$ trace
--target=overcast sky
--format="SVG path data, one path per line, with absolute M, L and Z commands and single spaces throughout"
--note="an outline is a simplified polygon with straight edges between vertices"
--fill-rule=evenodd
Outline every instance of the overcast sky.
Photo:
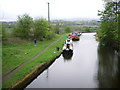
M 102 10 L 103 8 L 103 1 L 101 0 L 0 0 L 0 20 L 5 20 L 9 21 L 13 20 L 17 20 L 17 16 L 26 13 L 28 14 L 35 19 L 36 18 L 46 18 L 47 20 L 48 7 L 47 2 L 51 3 L 50 4 L 50 17 L 52 20 L 55 19 L 63 19 L 80 18 L 85 18 L 98 19 L 99 17 L 97 16 L 98 10 Z

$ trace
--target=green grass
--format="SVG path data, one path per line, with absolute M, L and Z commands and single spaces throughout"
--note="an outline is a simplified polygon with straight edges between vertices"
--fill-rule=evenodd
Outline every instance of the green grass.
M 40 64 L 44 62 L 46 62 L 50 60 L 61 53 L 61 51 L 57 51 L 55 54 L 54 51 L 56 51 L 56 47 L 58 46 L 62 49 L 64 42 L 65 38 L 62 38 L 61 40 L 50 47 L 49 48 L 46 52 L 44 52 L 41 56 L 34 60 L 30 62 L 26 65 L 20 69 L 11 77 L 3 83 L 3 88 L 6 88 L 11 86 L 15 84 L 15 83 L 23 78 L 32 71 Z M 31 51 L 36 51 L 36 52 L 31 53 L 31 54 L 33 57 L 38 50 L 39 52 L 41 49 L 44 50 L 42 49 L 44 48 L 39 49 L 40 47 L 39 45 L 39 48 L 35 47 L 32 48 L 38 48 Z M 49 44 L 59 38 L 60 36 L 50 42 Z M 43 43 L 42 47 L 43 46 L 46 47 L 44 44 L 49 43 L 47 42 L 45 43 Z M 66 35 L 63 36 L 66 37 Z M 25 57 L 28 58 L 28 56 Z M 29 49 L 30 45 L 28 48 Z M 30 51 L 32 50 L 30 50 L 28 50 Z M 34 55 L 32 55 L 33 53 Z M 16 62 L 17 64 L 17 61 Z M 13 65 L 13 62 L 12 63 Z
M 6 32 L 7 38 L 12 37 L 12 32 L 14 28 L 10 28 L 6 27 L 5 30 L 6 28 Z
M 41 42 L 37 42 L 37 46 L 35 47 L 33 44 L 33 42 L 28 42 L 20 44 L 14 44 L 16 43 L 12 44 L 7 44 L 3 45 L 3 59 L 2 57 L 3 61 L 2 67 L 3 69 L 3 75 L 12 70 L 16 67 L 28 60 L 30 59 L 36 55 L 41 52 L 51 43 L 61 37 L 61 35 L 58 35 L 57 37 L 52 40 L 45 41 Z

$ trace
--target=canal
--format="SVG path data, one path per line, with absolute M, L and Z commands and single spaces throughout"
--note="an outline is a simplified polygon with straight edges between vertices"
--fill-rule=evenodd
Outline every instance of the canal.
M 73 55 L 70 59 L 65 59 L 62 55 L 57 59 L 55 61 L 51 66 L 42 73 L 27 86 L 26 88 L 105 88 L 120 87 L 119 85 L 120 77 L 119 79 L 120 73 L 120 62 L 118 61 L 118 57 L 115 51 L 109 48 L 101 47 L 97 41 L 95 40 L 95 36 L 93 36 L 97 33 L 83 33 L 79 41 L 74 41 L 73 44 L 74 48 Z

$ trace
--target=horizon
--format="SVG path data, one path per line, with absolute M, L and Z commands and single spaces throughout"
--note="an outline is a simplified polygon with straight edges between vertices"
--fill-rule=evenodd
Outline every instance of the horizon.
M 99 21 L 101 19 L 97 18 L 64 18 L 60 19 L 53 19 L 49 21 L 62 21 L 60 20 L 65 21 L 93 21 L 91 20 Z M 17 22 L 17 18 L 16 20 L 0 20 L 0 22 Z M 38 18 L 36 19 L 40 19 L 42 18 Z M 47 20 L 48 19 L 44 18 L 45 19 Z M 37 20 L 35 19 L 34 19 L 32 20 Z
M 66 19 L 63 18 L 61 19 L 53 19 L 49 21 L 94 21 L 92 20 L 97 21 L 99 21 L 99 19 L 95 18 L 97 19 L 93 18 L 66 18 L 68 19 L 64 18 Z M 17 20 L 0 20 L 0 22 L 17 22 Z M 42 18 L 38 18 L 36 19 L 40 19 Z M 44 18 L 45 19 L 47 20 L 48 19 Z M 33 20 L 35 20 L 34 18 Z

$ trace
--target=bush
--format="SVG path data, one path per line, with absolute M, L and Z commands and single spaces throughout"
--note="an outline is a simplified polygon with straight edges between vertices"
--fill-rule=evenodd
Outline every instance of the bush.
M 6 40 L 7 39 L 6 34 L 6 30 L 2 25 L 2 40 Z
M 46 36 L 46 39 L 49 40 L 54 38 L 55 36 L 55 32 L 51 30 L 50 32 L 49 30 Z
M 69 27 L 65 27 L 65 31 L 66 33 L 70 33 L 71 32 L 71 28 Z
M 33 28 L 34 36 L 34 38 L 36 38 L 40 40 L 42 40 L 46 37 L 47 33 L 49 30 L 49 25 L 48 21 L 44 20 L 46 19 L 40 18 L 42 19 L 35 20 L 34 23 L 34 28 L 33 26 L 34 30 Z

